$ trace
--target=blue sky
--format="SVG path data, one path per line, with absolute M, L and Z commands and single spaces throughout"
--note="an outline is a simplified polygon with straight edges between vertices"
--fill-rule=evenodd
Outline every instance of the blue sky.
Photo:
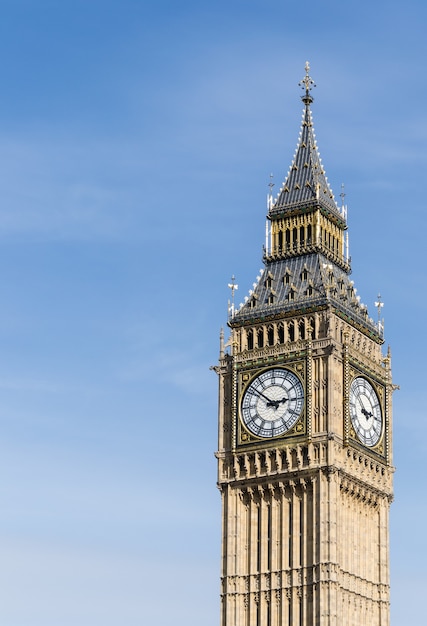
M 426 552 L 424 462 L 426 451 L 425 387 L 426 317 L 425 262 L 427 141 L 426 6 L 422 0 L 402 2 L 238 0 L 197 1 L 77 0 L 0 0 L 0 447 L 0 582 L 2 589 L 0 621 L 5 626 L 200 626 L 219 624 L 220 505 L 215 468 L 217 380 L 209 367 L 217 362 L 219 328 L 226 323 L 229 278 L 235 273 L 241 300 L 250 289 L 261 265 L 268 178 L 273 172 L 277 190 L 290 164 L 298 137 L 302 108 L 299 84 L 308 58 L 315 83 L 313 113 L 320 153 L 336 197 L 345 183 L 354 281 L 372 316 L 378 291 L 383 295 L 386 341 L 392 347 L 394 380 L 400 387 L 394 400 L 395 498 L 391 513 L 392 624 L 425 625 Z

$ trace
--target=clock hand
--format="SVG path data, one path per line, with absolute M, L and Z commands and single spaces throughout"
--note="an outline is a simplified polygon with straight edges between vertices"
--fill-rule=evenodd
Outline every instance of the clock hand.
M 260 391 L 258 389 L 254 388 L 254 392 L 260 397 L 266 401 L 266 406 L 269 407 L 273 407 L 277 410 L 280 404 L 284 404 L 288 399 L 285 395 L 281 400 L 274 400 L 269 398 Z
M 276 409 L 279 407 L 279 404 L 284 404 L 289 399 L 285 396 L 280 400 L 269 400 L 267 403 L 267 407 L 272 406 Z
M 254 392 L 262 398 L 267 401 L 267 405 L 268 407 L 269 405 L 268 403 L 272 401 L 271 400 L 261 392 L 255 388 L 254 387 Z
M 368 419 L 373 416 L 372 412 L 367 411 L 363 406 L 362 407 L 361 411 L 364 416 Z

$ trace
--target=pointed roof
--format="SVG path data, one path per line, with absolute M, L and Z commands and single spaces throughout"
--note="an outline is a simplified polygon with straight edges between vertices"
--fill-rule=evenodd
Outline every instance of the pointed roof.
M 319 233 L 310 232 L 305 241 L 275 243 L 277 250 L 272 254 L 273 243 L 264 256 L 264 266 L 244 302 L 235 308 L 233 303 L 230 309 L 229 327 L 265 323 L 271 320 L 289 318 L 331 308 L 337 315 L 353 324 L 357 329 L 382 344 L 382 328 L 369 317 L 367 307 L 361 302 L 350 276 L 348 253 L 338 252 L 328 242 L 324 242 Z M 279 223 L 277 232 L 283 234 L 283 228 L 291 228 L 297 232 L 300 222 L 293 223 L 294 215 L 318 211 L 328 214 L 327 220 L 339 225 L 341 234 L 347 227 L 344 207 L 340 210 L 335 201 L 324 171 L 316 144 L 310 107 L 313 100 L 310 92 L 314 84 L 308 73 L 309 67 L 307 62 L 305 78 L 301 82 L 305 91 L 302 99 L 305 105 L 301 131 L 296 153 L 286 180 L 275 202 L 270 202 L 268 218 Z M 229 286 L 234 296 L 234 278 Z M 344 246 L 344 237 L 340 244 Z M 270 228 L 271 241 L 273 236 Z
M 353 282 L 346 272 L 319 253 L 312 253 L 272 262 L 260 271 L 253 288 L 243 303 L 233 311 L 228 322 L 230 326 L 274 319 L 276 317 L 285 317 L 291 313 L 303 313 L 331 306 L 343 319 L 352 320 L 359 329 L 374 338 L 381 338 L 381 332 L 373 319 L 369 317 L 367 307 L 361 302 Z
M 316 142 L 310 105 L 314 101 L 310 93 L 314 83 L 309 74 L 309 65 L 307 61 L 305 68 L 307 76 L 299 83 L 305 91 L 302 100 L 305 106 L 303 112 L 301 129 L 296 152 L 286 179 L 275 201 L 271 203 L 269 214 L 271 216 L 300 208 L 307 208 L 313 206 L 320 206 L 340 216 L 340 212 L 328 182 L 320 157 Z

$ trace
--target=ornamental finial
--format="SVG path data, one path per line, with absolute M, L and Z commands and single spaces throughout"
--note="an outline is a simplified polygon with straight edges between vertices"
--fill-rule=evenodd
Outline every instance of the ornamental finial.
M 302 98 L 303 102 L 308 105 L 313 102 L 313 98 L 310 93 L 311 89 L 316 86 L 309 74 L 310 68 L 309 62 L 306 60 L 305 69 L 306 75 L 298 84 L 305 90 L 305 94 Z
M 238 285 L 236 284 L 234 274 L 231 279 L 231 283 L 228 284 L 228 286 L 231 290 L 232 297 L 231 302 L 231 304 L 229 300 L 228 307 L 228 309 L 230 318 L 233 318 L 235 313 L 234 298 L 235 292 L 238 288 Z

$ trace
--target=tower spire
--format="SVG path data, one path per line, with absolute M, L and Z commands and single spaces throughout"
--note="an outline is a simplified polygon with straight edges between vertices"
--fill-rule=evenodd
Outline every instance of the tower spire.
M 310 104 L 314 101 L 310 91 L 316 86 L 309 73 L 310 66 L 307 60 L 305 67 L 305 76 L 299 83 L 304 92 L 302 99 L 305 105 L 303 112 L 302 123 L 296 152 L 291 167 L 275 201 L 271 206 L 269 212 L 271 218 L 273 215 L 300 209 L 308 210 L 315 205 L 320 205 L 323 209 L 339 218 L 342 216 L 327 179 L 319 154 L 313 126 L 312 114 Z
M 303 309 L 314 301 L 328 306 L 332 303 L 346 318 L 350 319 L 367 333 L 382 341 L 382 326 L 368 317 L 366 305 L 361 304 L 349 276 L 351 272 L 347 228 L 344 185 L 341 189 L 340 206 L 335 200 L 320 157 L 313 126 L 311 103 L 313 99 L 311 93 L 314 85 L 308 61 L 305 66 L 305 76 L 299 83 L 305 93 L 302 97 L 304 104 L 298 143 L 290 168 L 278 194 L 273 201 L 271 190 L 268 196 L 268 210 L 265 233 L 264 259 L 266 270 L 263 280 L 258 280 L 245 302 L 235 309 L 232 301 L 230 307 L 229 326 L 236 327 L 244 320 L 278 312 L 295 310 L 298 305 Z M 324 267 L 330 270 L 325 274 Z M 273 184 L 271 178 L 269 188 Z

